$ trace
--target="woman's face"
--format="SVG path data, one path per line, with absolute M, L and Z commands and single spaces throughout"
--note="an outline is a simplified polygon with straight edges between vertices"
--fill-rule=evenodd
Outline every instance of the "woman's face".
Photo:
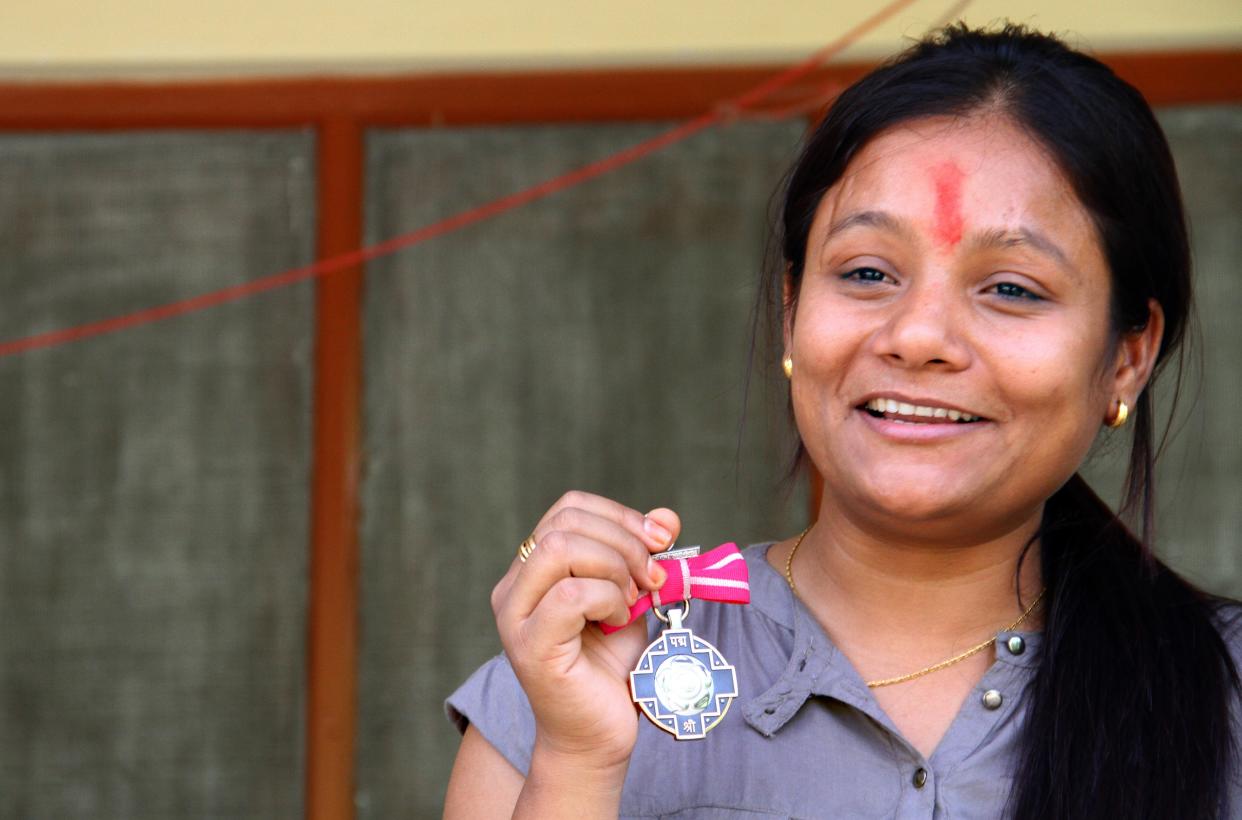
M 1006 119 L 927 119 L 889 130 L 864 147 L 820 203 L 810 232 L 802 281 L 786 323 L 786 349 L 795 362 L 791 388 L 796 421 L 808 453 L 825 480 L 825 495 L 833 510 L 932 537 L 941 529 L 987 539 L 1018 528 L 1040 512 L 1044 500 L 1075 472 L 1118 397 L 1133 405 L 1155 352 L 1148 332 L 1114 342 L 1109 327 L 1110 274 L 1089 215 L 1046 152 Z

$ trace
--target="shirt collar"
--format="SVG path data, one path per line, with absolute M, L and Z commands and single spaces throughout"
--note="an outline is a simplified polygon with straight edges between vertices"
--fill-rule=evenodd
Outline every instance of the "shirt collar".
M 785 668 L 772 685 L 744 705 L 743 715 L 748 724 L 765 736 L 772 736 L 794 717 L 811 695 L 831 697 L 868 713 L 879 710 L 876 701 L 850 662 L 835 646 L 809 611 L 793 594 L 785 578 L 767 562 L 766 553 L 771 544 L 765 544 L 748 551 L 754 558 L 749 562 L 752 605 L 765 615 L 793 632 L 793 649 Z M 1037 661 L 1042 634 L 1037 632 L 1002 631 L 998 633 L 996 657 L 999 664 L 1032 669 Z M 1014 636 L 1022 638 L 1022 652 L 1009 651 L 1008 640 Z

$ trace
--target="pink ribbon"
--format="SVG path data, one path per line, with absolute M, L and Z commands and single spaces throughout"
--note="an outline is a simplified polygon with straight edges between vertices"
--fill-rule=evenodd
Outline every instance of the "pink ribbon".
M 643 595 L 630 607 L 627 626 L 653 606 L 667 606 L 691 599 L 743 604 L 749 603 L 750 594 L 746 561 L 735 543 L 726 543 L 698 557 L 660 561 L 661 566 L 668 572 L 667 580 L 660 589 Z M 609 634 L 623 628 L 601 623 L 602 632 Z

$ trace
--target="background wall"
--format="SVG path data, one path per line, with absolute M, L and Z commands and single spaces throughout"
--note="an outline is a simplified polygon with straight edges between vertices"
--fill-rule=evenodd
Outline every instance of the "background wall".
M 46 0 L 35 3 L 9 2 L 0 11 L 0 76 L 101 76 L 245 73 L 295 73 L 589 65 L 751 62 L 788 59 L 817 48 L 871 14 L 880 4 L 789 0 L 762 4 L 747 0 L 635 0 L 631 2 L 581 2 L 577 0 L 475 0 L 463 4 L 423 0 L 267 0 L 259 4 L 248 0 L 117 0 L 89 4 L 74 0 Z M 1072 35 L 1074 39 L 1095 49 L 1182 48 L 1242 43 L 1242 4 L 1234 0 L 1092 0 L 978 0 L 967 7 L 963 18 L 974 25 L 1005 18 Z M 916 36 L 952 8 L 952 0 L 918 0 L 862 39 L 853 56 L 874 57 L 889 54 L 904 36 Z

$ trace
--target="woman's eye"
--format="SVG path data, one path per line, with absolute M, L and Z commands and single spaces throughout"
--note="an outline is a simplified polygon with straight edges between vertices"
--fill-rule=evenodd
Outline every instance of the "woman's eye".
M 998 295 L 1010 299 L 1021 299 L 1035 301 L 1042 301 L 1042 297 L 1035 293 L 1019 285 L 1009 282 L 1003 282 L 994 286 L 994 290 Z
M 842 275 L 841 279 L 849 281 L 872 282 L 883 282 L 888 278 L 886 274 L 877 269 L 868 267 L 862 267 L 850 271 Z

